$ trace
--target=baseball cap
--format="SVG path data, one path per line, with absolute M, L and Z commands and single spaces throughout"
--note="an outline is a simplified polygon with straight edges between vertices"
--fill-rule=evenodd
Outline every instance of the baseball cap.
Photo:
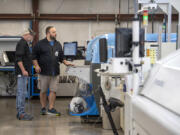
M 34 36 L 37 34 L 30 28 L 28 28 L 28 29 L 24 31 L 22 35 L 30 34 Z

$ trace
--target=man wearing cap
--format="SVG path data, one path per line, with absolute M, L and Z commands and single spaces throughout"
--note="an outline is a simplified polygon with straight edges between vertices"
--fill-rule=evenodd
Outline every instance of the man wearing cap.
M 17 119 L 22 120 L 32 120 L 33 118 L 34 117 L 26 113 L 25 112 L 25 99 L 27 91 L 27 85 L 29 77 L 31 74 L 32 60 L 31 49 L 30 44 L 32 43 L 34 34 L 36 34 L 30 29 L 29 29 L 24 32 L 21 40 L 17 43 L 16 50 L 15 55 L 16 53 L 15 71 L 15 72 L 17 76 L 17 86 L 16 103 L 17 115 Z
M 56 31 L 55 27 L 51 26 L 48 26 L 46 29 L 46 38 L 45 38 L 41 40 L 34 46 L 33 51 L 33 63 L 35 66 L 35 70 L 38 74 L 39 73 L 38 85 L 41 91 L 40 94 L 40 100 L 42 108 L 41 109 L 40 114 L 42 115 L 49 114 L 59 116 L 60 114 L 54 107 L 56 96 L 57 87 L 58 81 L 58 76 L 60 71 L 59 66 L 59 62 L 61 62 L 68 66 L 72 66 L 72 64 L 71 64 L 65 60 L 64 59 L 61 43 L 56 40 Z M 46 99 L 47 101 L 46 93 L 48 89 L 48 87 L 50 91 L 49 96 L 49 103 L 48 110 L 46 110 Z

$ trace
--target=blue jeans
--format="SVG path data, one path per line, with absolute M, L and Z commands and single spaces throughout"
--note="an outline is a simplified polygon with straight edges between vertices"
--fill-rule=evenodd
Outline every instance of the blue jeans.
M 27 93 L 27 85 L 29 77 L 24 76 L 20 75 L 18 75 L 17 80 L 17 86 L 16 101 L 16 108 L 19 115 L 22 114 L 26 113 L 25 112 L 25 100 Z

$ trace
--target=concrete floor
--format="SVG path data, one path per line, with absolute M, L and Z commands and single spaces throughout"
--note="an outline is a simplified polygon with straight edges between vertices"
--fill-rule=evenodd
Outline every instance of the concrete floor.
M 39 114 L 40 108 L 40 104 L 38 99 L 34 100 L 30 100 L 29 105 L 27 102 L 26 108 L 27 112 L 33 114 L 34 118 L 33 121 L 20 121 L 16 119 L 15 98 L 0 98 L 0 135 L 113 135 L 112 131 L 110 130 L 103 130 L 101 124 L 90 123 L 81 123 L 81 121 L 80 117 L 77 117 L 69 116 L 67 112 L 68 106 L 70 99 L 64 98 L 58 98 L 56 102 L 56 109 L 62 113 L 61 117 L 55 116 L 50 116 L 48 115 L 42 116 Z M 121 135 L 122 135 L 122 131 L 119 131 Z

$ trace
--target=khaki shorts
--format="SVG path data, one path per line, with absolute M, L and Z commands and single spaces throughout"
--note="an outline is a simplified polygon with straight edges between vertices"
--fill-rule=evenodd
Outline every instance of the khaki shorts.
M 42 93 L 47 92 L 48 88 L 49 88 L 50 91 L 56 92 L 57 90 L 58 83 L 59 79 L 59 76 L 50 76 L 42 75 L 38 75 L 38 87 L 41 91 Z

